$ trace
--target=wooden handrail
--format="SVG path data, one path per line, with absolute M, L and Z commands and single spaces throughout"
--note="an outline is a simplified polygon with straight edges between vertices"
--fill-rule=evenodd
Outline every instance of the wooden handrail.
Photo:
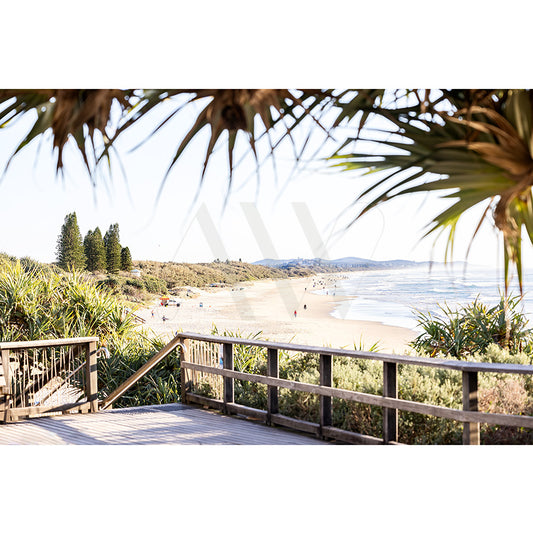
M 533 374 L 533 365 L 479 362 L 410 356 L 361 351 L 346 349 L 341 349 L 276 342 L 200 334 L 185 332 L 179 335 L 188 339 L 215 343 L 257 346 L 281 350 L 297 352 L 322 354 L 334 356 L 340 356 L 401 364 L 416 365 L 459 371 L 519 374 Z
M 186 348 L 182 341 L 182 337 L 180 334 L 174 338 L 154 356 L 149 360 L 137 371 L 118 387 L 101 402 L 101 410 L 105 409 L 112 405 L 117 400 L 139 380 L 143 377 L 159 363 L 173 351 L 178 345 L 184 353 Z
M 187 342 L 191 340 L 218 344 L 223 346 L 223 369 L 192 362 L 182 358 L 182 402 L 195 402 L 222 409 L 225 413 L 249 414 L 256 418 L 260 416 L 267 424 L 282 424 L 291 428 L 313 432 L 318 436 L 344 439 L 348 438 L 367 443 L 377 440 L 382 443 L 398 443 L 398 410 L 445 418 L 463 423 L 463 444 L 480 444 L 480 424 L 533 428 L 533 417 L 520 415 L 478 413 L 478 373 L 533 374 L 533 365 L 489 363 L 375 353 L 371 352 L 330 348 L 184 332 L 179 335 Z M 398 399 L 398 364 L 430 367 L 461 372 L 463 385 L 462 410 Z M 332 387 L 331 356 L 337 356 L 371 360 L 383 362 L 383 396 L 340 389 Z M 331 397 L 383 407 L 383 439 L 364 436 L 332 427 Z M 280 387 L 320 395 L 320 424 L 315 424 L 282 416 L 278 413 L 278 391 Z M 280 379 L 278 370 L 280 350 L 303 353 L 317 353 L 320 358 L 320 385 Z M 235 371 L 233 367 L 233 344 L 267 348 L 267 376 Z M 224 391 L 222 400 L 209 399 L 187 391 L 186 384 L 183 380 L 185 369 L 207 373 L 223 377 Z M 233 384 L 235 379 L 264 384 L 267 388 L 267 411 L 248 408 L 234 403 Z
M 98 409 L 97 348 L 99 337 L 78 337 L 76 338 L 67 338 L 10 342 L 4 342 L 0 343 L 1 364 L 6 384 L 0 388 L 0 420 L 6 422 L 15 421 L 20 417 L 25 417 L 42 413 L 63 412 L 74 410 L 96 412 Z M 38 349 L 59 348 L 60 347 L 73 347 L 75 352 L 79 350 L 85 350 L 84 362 L 78 365 L 74 371 L 70 371 L 66 378 L 62 378 L 58 375 L 61 370 L 61 359 L 56 360 L 41 371 L 26 384 L 21 382 L 13 392 L 11 385 L 10 359 L 13 352 L 15 359 L 27 351 L 35 349 L 39 353 Z M 76 402 L 52 406 L 35 406 L 27 405 L 26 398 L 32 391 L 39 391 L 54 378 L 60 378 L 60 384 L 54 384 L 53 389 L 39 402 L 44 402 L 56 392 L 83 368 L 85 380 L 83 391 Z M 81 401 L 82 397 L 86 397 L 86 401 Z M 69 348 L 69 354 L 73 350 Z
M 426 415 L 430 415 L 466 423 L 481 423 L 495 425 L 519 426 L 533 429 L 533 417 L 502 414 L 491 414 L 474 411 L 467 411 L 426 404 L 414 401 L 410 401 L 372 394 L 353 391 L 284 379 L 216 368 L 199 364 L 184 362 L 183 367 L 189 369 L 231 378 L 264 384 L 268 386 L 275 386 L 308 393 L 321 395 L 393 409 L 400 409 Z
M 57 346 L 64 346 L 85 344 L 87 343 L 100 341 L 98 337 L 81 337 L 77 338 L 50 339 L 44 340 L 23 341 L 13 342 L 0 342 L 0 350 L 6 349 L 11 350 L 38 348 Z

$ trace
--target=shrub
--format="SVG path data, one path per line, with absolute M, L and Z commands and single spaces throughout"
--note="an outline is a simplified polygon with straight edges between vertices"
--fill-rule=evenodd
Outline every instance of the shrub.
M 501 298 L 497 305 L 490 308 L 477 300 L 473 303 L 452 311 L 447 305 L 440 306 L 443 316 L 422 313 L 418 313 L 418 326 L 424 330 L 411 344 L 415 350 L 427 352 L 432 356 L 441 353 L 448 354 L 460 359 L 475 353 L 484 353 L 490 345 L 495 344 L 509 350 L 512 355 L 520 352 L 533 353 L 533 336 L 531 330 L 527 328 L 527 318 L 518 308 L 520 301 L 519 297 Z
M 165 294 L 167 291 L 167 285 L 165 281 L 151 276 L 143 276 L 142 281 L 143 279 L 145 289 L 150 293 L 159 294 Z

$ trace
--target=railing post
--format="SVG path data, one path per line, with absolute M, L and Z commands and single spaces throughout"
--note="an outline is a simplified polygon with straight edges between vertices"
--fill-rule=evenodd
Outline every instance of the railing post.
M 320 354 L 320 365 L 319 369 L 320 377 L 320 385 L 330 387 L 333 385 L 332 376 L 332 355 Z M 332 426 L 332 398 L 329 396 L 320 395 L 320 430 L 321 432 L 323 427 Z
M 462 376 L 463 400 L 463 411 L 478 411 L 478 373 L 476 372 L 463 371 Z M 480 445 L 480 423 L 463 423 L 463 445 Z
M 224 377 L 223 396 L 224 405 L 226 413 L 228 411 L 226 405 L 229 403 L 234 403 L 234 379 L 231 377 Z M 223 368 L 229 370 L 234 370 L 233 355 L 233 345 L 230 343 L 223 343 Z
M 90 412 L 94 413 L 98 411 L 98 390 L 97 367 L 97 341 L 92 341 L 87 343 L 86 366 L 86 378 L 85 391 L 87 399 L 90 404 Z
M 188 378 L 189 371 L 183 367 L 182 363 L 188 361 L 188 356 L 190 348 L 190 340 L 186 338 L 180 338 L 179 341 L 183 344 L 184 348 L 181 349 L 180 354 L 180 372 L 181 394 L 181 404 L 187 404 L 187 400 Z
M 5 380 L 5 389 L 9 392 L 11 391 L 11 380 L 9 362 L 9 350 L 4 349 L 1 350 L 0 363 L 2 364 L 4 380 Z M 0 391 L 0 421 L 8 422 L 9 397 L 9 393 L 3 393 L 5 392 Z
M 279 388 L 276 386 L 267 386 L 267 424 L 271 426 L 271 415 L 279 412 Z M 278 350 L 274 348 L 267 348 L 267 376 L 277 378 L 279 378 L 279 359 Z
M 385 408 L 383 410 L 383 439 L 384 443 L 394 442 L 398 442 L 398 410 L 393 408 Z M 397 363 L 393 362 L 384 362 L 383 371 L 383 396 L 396 399 L 398 398 L 397 371 Z

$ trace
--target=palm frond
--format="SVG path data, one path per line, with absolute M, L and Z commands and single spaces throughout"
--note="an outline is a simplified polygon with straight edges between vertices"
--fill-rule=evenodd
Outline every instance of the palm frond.
M 446 254 L 452 250 L 458 222 L 469 209 L 486 202 L 495 208 L 486 208 L 471 240 L 476 238 L 481 223 L 491 215 L 493 223 L 503 236 L 505 252 L 505 287 L 509 282 L 509 264 L 514 264 L 522 287 L 521 244 L 522 227 L 527 230 L 529 238 L 533 244 L 533 214 L 531 198 L 533 182 L 532 133 L 532 96 L 530 91 L 476 90 L 462 90 L 431 92 L 419 90 L 399 93 L 387 107 L 378 102 L 368 112 L 387 121 L 389 129 L 373 130 L 367 127 L 357 129 L 355 136 L 349 140 L 357 146 L 359 140 L 373 141 L 373 150 L 346 153 L 347 142 L 331 158 L 333 165 L 344 170 L 366 169 L 364 175 L 380 171 L 380 178 L 359 195 L 356 201 L 363 204 L 354 221 L 380 204 L 409 194 L 434 192 L 455 202 L 430 222 L 425 236 L 444 229 L 448 231 Z M 417 97 L 412 104 L 399 106 L 409 95 Z

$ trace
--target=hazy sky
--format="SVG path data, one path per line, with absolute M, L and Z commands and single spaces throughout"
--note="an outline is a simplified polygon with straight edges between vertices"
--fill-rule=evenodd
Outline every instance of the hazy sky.
M 118 144 L 127 179 L 116 166 L 113 181 L 102 181 L 93 189 L 77 154 L 66 152 L 66 180 L 56 178 L 49 140 L 43 143 L 38 158 L 36 142 L 17 155 L 0 185 L 0 251 L 45 261 L 54 261 L 57 237 L 66 214 L 76 211 L 82 235 L 98 226 L 104 233 L 111 223 L 119 222 L 122 244 L 129 246 L 134 258 L 167 261 L 212 261 L 223 248 L 230 258 L 254 261 L 265 256 L 264 244 L 252 230 L 241 205 L 254 203 L 278 257 L 311 257 L 315 255 L 295 213 L 294 202 L 309 211 L 330 259 L 351 255 L 381 260 L 396 258 L 430 260 L 433 240 L 418 242 L 428 221 L 448 204 L 432 196 L 418 195 L 383 206 L 361 219 L 348 232 L 341 231 L 358 207 L 345 211 L 369 179 L 357 179 L 355 173 L 337 173 L 317 165 L 288 179 L 292 168 L 290 148 L 277 154 L 278 181 L 268 161 L 262 170 L 259 190 L 250 160 L 237 171 L 232 195 L 223 211 L 228 175 L 224 148 L 213 158 L 199 196 L 194 203 L 205 152 L 206 137 L 195 141 L 171 174 L 157 206 L 156 199 L 161 180 L 192 116 L 185 111 L 137 151 L 128 152 L 158 124 L 157 118 L 138 125 Z M 491 47 L 491 54 L 476 54 L 475 63 L 451 60 L 465 55 L 464 39 L 446 39 L 446 47 L 429 46 L 438 30 L 435 26 L 442 14 L 424 2 L 379 4 L 386 15 L 376 20 L 374 6 L 359 6 L 351 27 L 341 31 L 339 13 L 348 3 L 308 3 L 305 9 L 275 0 L 251 25 L 240 24 L 238 16 L 227 21 L 222 33 L 218 22 L 228 14 L 228 6 L 209 1 L 205 6 L 206 17 L 191 6 L 180 6 L 179 15 L 162 16 L 170 10 L 146 10 L 141 2 L 131 1 L 128 10 L 126 39 L 123 24 L 106 30 L 105 38 L 90 40 L 90 51 L 81 56 L 77 47 L 65 45 L 78 40 L 79 32 L 75 25 L 61 24 L 61 32 L 48 31 L 57 21 L 57 15 L 70 11 L 68 2 L 53 0 L 57 9 L 40 12 L 37 21 L 26 20 L 27 29 L 40 49 L 37 56 L 33 42 L 21 39 L 16 25 L 7 25 L 3 38 L 17 44 L 17 53 L 5 56 L 0 83 L 4 87 L 504 87 L 527 87 L 531 85 L 503 47 Z M 491 228 L 485 227 L 471 251 L 470 262 L 491 265 L 500 263 L 501 253 Z M 103 25 L 102 12 L 110 19 L 126 20 L 121 5 L 96 0 L 90 10 L 84 11 L 84 27 L 95 28 Z M 527 17 L 517 19 L 510 10 L 498 15 L 498 25 L 516 28 L 507 36 L 508 46 L 523 50 L 528 32 Z M 0 170 L 28 125 L 21 124 L 16 128 L 0 131 Z M 479 212 L 471 214 L 458 229 L 455 259 L 462 260 Z M 222 240 L 207 238 L 195 217 L 199 209 L 211 217 Z M 447 5 L 451 13 L 460 11 L 462 17 L 477 20 L 477 4 L 451 0 Z M 281 30 L 280 11 L 285 20 L 298 20 L 298 27 L 272 38 L 274 29 Z M 524 265 L 532 264 L 531 247 L 524 245 Z M 245 2 L 232 2 L 234 15 L 247 8 Z M 6 18 L 19 16 L 18 9 L 6 6 Z M 443 244 L 436 246 L 433 257 L 439 261 L 443 256 Z M 302 40 L 299 29 L 314 38 Z
M 118 165 L 114 166 L 112 181 L 102 176 L 96 188 L 92 186 L 76 151 L 68 149 L 65 155 L 66 171 L 64 179 L 56 176 L 49 137 L 31 144 L 13 160 L 0 186 L 2 198 L 0 250 L 18 256 L 29 256 L 44 262 L 54 261 L 57 237 L 66 214 L 75 211 L 82 235 L 99 225 L 103 234 L 112 223 L 119 222 L 122 245 L 129 246 L 134 259 L 198 262 L 211 261 L 217 257 L 253 261 L 272 255 L 282 258 L 317 256 L 316 243 L 309 242 L 310 231 L 297 215 L 306 212 L 325 247 L 322 256 L 332 259 L 350 255 L 379 260 L 402 258 L 423 261 L 431 258 L 432 238 L 419 242 L 425 226 L 437 212 L 448 204 L 431 195 L 419 195 L 393 202 L 367 215 L 346 231 L 346 226 L 357 212 L 358 206 L 351 205 L 364 186 L 372 181 L 353 172 L 340 172 L 330 168 L 318 157 L 304 169 L 291 176 L 294 161 L 292 147 L 287 142 L 276 154 L 276 175 L 270 160 L 263 165 L 257 181 L 253 159 L 249 156 L 236 171 L 232 191 L 225 205 L 228 172 L 225 145 L 219 143 L 217 152 L 210 163 L 204 184 L 199 188 L 208 132 L 198 138 L 171 172 L 158 202 L 157 195 L 173 153 L 194 117 L 192 110 L 184 110 L 145 144 L 133 151 L 130 150 L 145 139 L 170 109 L 170 105 L 134 127 L 117 145 L 126 176 Z M 470 262 L 480 264 L 497 264 L 500 252 L 493 231 L 488 227 L 471 251 Z M 0 165 L 4 165 L 13 149 L 30 126 L 27 121 L 0 132 Z M 465 247 L 475 223 L 473 214 L 459 235 L 455 259 L 464 260 Z M 267 239 L 250 220 L 250 212 L 255 209 L 266 230 Z M 315 144 L 306 153 L 309 157 L 324 139 L 317 129 L 314 135 Z M 432 254 L 435 260 L 443 260 L 443 245 L 438 245 Z M 205 213 L 216 229 L 215 235 L 210 235 Z M 329 154 L 330 142 L 317 156 Z M 336 140 L 342 140 L 344 132 L 338 132 Z M 260 153 L 265 155 L 268 146 L 264 144 Z M 241 138 L 241 148 L 247 148 L 246 141 Z

